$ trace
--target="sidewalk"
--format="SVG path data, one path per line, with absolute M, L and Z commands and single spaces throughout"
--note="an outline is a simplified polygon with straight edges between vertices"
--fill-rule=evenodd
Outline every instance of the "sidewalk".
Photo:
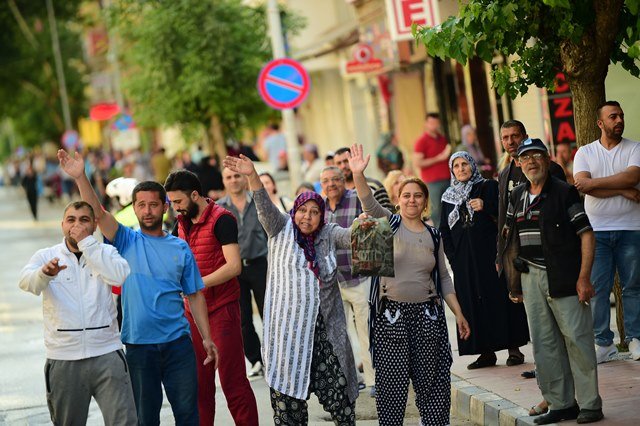
M 542 399 L 535 379 L 523 379 L 519 373 L 534 369 L 531 344 L 521 348 L 526 357 L 526 364 L 510 367 L 505 366 L 507 351 L 497 352 L 498 362 L 495 367 L 467 371 L 466 365 L 474 361 L 477 356 L 457 356 L 454 352 L 454 362 L 452 368 L 452 412 L 461 418 L 468 418 L 479 425 L 533 425 L 533 417 L 528 416 L 528 409 Z M 600 394 L 603 400 L 603 408 L 605 419 L 597 424 L 610 426 L 635 425 L 640 424 L 637 414 L 635 410 L 640 402 L 640 361 L 632 361 L 628 353 L 621 353 L 616 360 L 598 366 Z M 560 424 L 576 424 L 575 421 L 567 421 Z

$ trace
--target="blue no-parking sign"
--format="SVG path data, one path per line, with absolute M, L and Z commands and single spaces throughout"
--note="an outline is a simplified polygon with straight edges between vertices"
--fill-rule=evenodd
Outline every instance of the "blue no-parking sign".
M 270 61 L 262 70 L 258 79 L 258 90 L 266 104 L 275 109 L 287 109 L 294 108 L 301 104 L 308 94 L 310 85 L 308 73 L 300 63 L 287 57 Z

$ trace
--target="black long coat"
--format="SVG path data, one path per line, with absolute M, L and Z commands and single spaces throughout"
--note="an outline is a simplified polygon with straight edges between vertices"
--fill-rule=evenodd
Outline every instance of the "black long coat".
M 529 341 L 527 320 L 523 304 L 515 304 L 509 300 L 506 282 L 503 275 L 499 277 L 495 267 L 497 229 L 496 220 L 498 213 L 498 183 L 492 179 L 474 184 L 469 198 L 481 198 L 483 202 L 483 210 L 475 212 L 472 221 L 464 204 L 460 210 L 460 217 L 451 230 L 448 225 L 448 217 L 454 206 L 446 202 L 442 202 L 442 212 L 440 229 L 443 239 L 445 252 L 453 270 L 456 294 L 464 315 L 470 325 L 471 335 L 465 342 L 458 337 L 459 355 L 478 354 L 523 346 Z

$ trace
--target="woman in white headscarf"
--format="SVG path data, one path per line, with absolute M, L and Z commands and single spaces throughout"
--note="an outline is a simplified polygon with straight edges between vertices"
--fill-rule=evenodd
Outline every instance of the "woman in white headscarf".
M 499 277 L 495 269 L 498 203 L 498 185 L 497 181 L 483 179 L 474 160 L 469 153 L 461 151 L 452 155 L 449 162 L 451 173 L 451 184 L 442 197 L 442 212 L 440 230 L 443 239 L 445 252 L 453 270 L 455 290 L 464 315 L 474 333 L 466 340 L 458 339 L 459 355 L 479 354 L 480 358 L 468 365 L 468 369 L 474 369 L 496 365 L 496 351 L 508 349 L 507 365 L 518 365 L 524 363 L 524 356 L 518 348 L 528 343 L 529 337 L 525 311 L 521 304 L 514 304 L 509 300 L 507 286 L 503 276 Z

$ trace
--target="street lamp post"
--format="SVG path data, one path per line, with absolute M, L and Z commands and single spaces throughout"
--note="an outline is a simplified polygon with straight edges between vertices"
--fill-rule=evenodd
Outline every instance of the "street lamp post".
M 296 128 L 295 117 L 293 109 L 283 109 L 281 112 L 285 135 L 287 143 L 287 155 L 290 184 L 293 191 L 297 188 L 301 180 L 300 153 Z M 285 52 L 279 8 L 276 0 L 268 0 L 267 14 L 274 59 L 279 59 L 285 57 Z

